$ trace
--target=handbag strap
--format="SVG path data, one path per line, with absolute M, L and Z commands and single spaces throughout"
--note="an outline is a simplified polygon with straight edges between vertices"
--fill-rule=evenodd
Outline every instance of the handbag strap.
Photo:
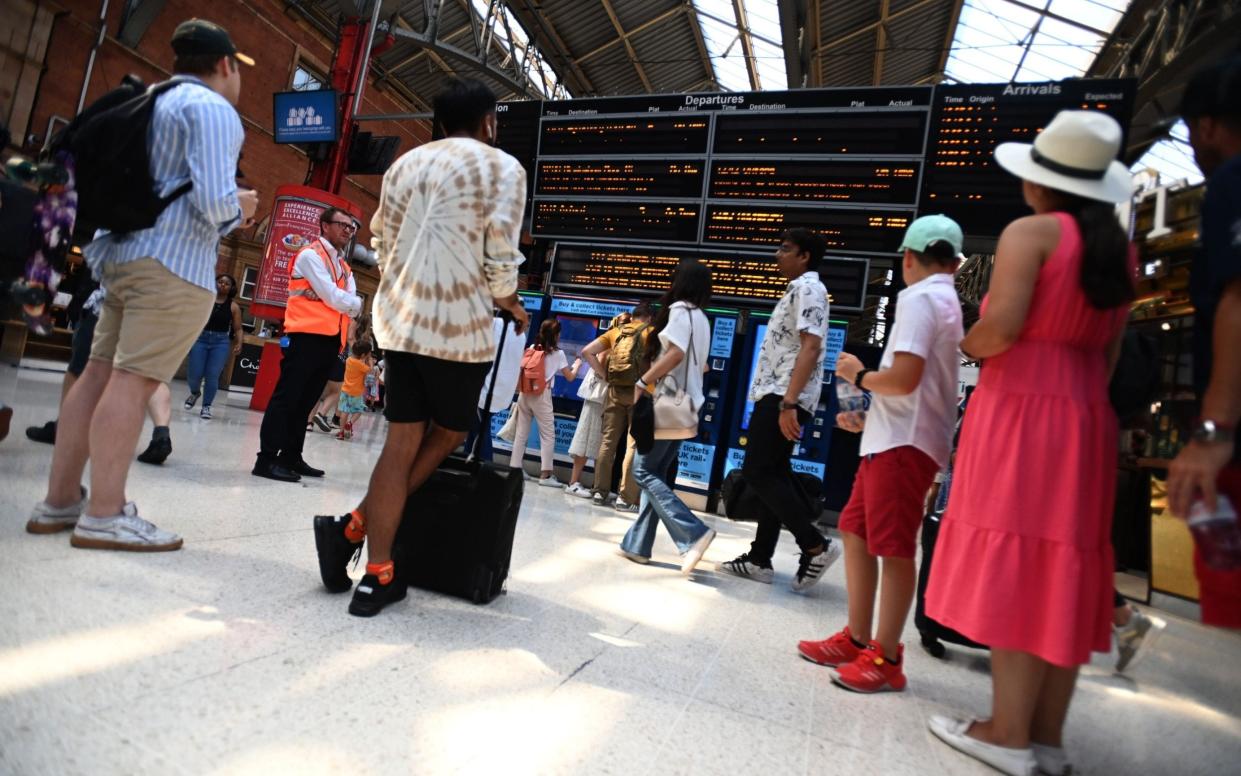
M 687 305 L 690 321 L 690 335 L 687 347 L 686 357 L 683 361 L 684 367 L 684 375 L 678 387 L 679 390 L 687 391 L 691 364 L 694 362 L 693 335 L 694 335 L 695 323 L 693 316 L 693 311 L 699 311 L 699 308 Z

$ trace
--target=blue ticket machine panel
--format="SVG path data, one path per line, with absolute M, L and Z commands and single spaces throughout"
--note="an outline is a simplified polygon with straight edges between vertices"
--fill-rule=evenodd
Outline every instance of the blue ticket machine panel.
M 810 473 L 821 479 L 825 476 L 832 429 L 835 423 L 836 408 L 835 375 L 836 360 L 844 345 L 847 332 L 847 323 L 843 321 L 829 321 L 820 400 L 809 423 L 803 430 L 803 437 L 795 449 L 792 463 L 794 471 Z M 722 477 L 742 465 L 753 404 L 749 398 L 749 391 L 757 365 L 759 350 L 766 332 L 769 314 L 750 314 L 749 327 L 742 349 L 744 381 L 738 384 L 734 401 L 736 421 L 730 429 L 728 454 L 724 463 Z
M 718 462 L 727 442 L 727 422 L 730 409 L 727 388 L 732 380 L 739 312 L 735 310 L 707 308 L 712 334 L 707 365 L 709 369 L 704 376 L 704 403 L 699 416 L 699 432 L 697 437 L 683 442 L 680 450 L 676 483 L 677 488 L 705 495 L 718 488 L 721 477 Z

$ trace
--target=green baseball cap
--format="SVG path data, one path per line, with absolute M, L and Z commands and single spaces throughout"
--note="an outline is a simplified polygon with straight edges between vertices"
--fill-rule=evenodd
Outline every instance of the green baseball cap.
M 908 227 L 900 247 L 902 251 L 906 249 L 921 253 L 931 244 L 941 241 L 948 242 L 956 255 L 961 256 L 964 238 L 962 229 L 955 221 L 944 215 L 927 215 L 917 219 Z

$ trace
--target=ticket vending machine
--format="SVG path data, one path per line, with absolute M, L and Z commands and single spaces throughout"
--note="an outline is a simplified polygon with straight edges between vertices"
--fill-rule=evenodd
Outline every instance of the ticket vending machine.
M 826 476 L 827 462 L 836 413 L 835 374 L 836 360 L 844 345 L 847 332 L 847 322 L 831 320 L 825 344 L 827 350 L 822 375 L 822 390 L 819 403 L 803 432 L 803 437 L 795 449 L 792 463 L 794 471 L 810 473 L 822 480 Z M 742 465 L 750 417 L 754 407 L 748 395 L 758 360 L 758 354 L 771 315 L 766 313 L 750 313 L 748 320 L 748 329 L 741 347 L 741 369 L 739 375 L 745 379 L 738 382 L 733 400 L 733 421 L 730 425 L 728 453 L 725 459 L 721 478 Z

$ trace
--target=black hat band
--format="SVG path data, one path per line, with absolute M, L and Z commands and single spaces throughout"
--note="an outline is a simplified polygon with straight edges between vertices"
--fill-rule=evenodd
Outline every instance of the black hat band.
M 1102 180 L 1107 173 L 1107 169 L 1099 170 L 1086 169 L 1063 164 L 1047 157 L 1040 153 L 1036 147 L 1031 146 L 1030 156 L 1033 162 L 1053 172 L 1073 178 L 1091 180 Z

